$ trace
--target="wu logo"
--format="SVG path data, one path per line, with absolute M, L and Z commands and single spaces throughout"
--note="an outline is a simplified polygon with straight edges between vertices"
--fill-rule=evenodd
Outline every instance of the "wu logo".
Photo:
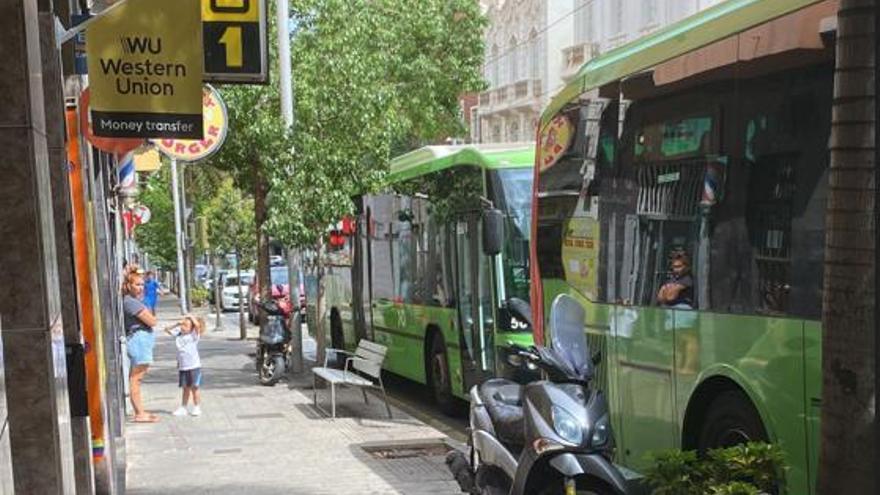
M 159 54 L 162 50 L 161 38 L 141 37 L 122 37 L 119 41 L 125 54 L 135 54 L 139 53 L 143 54 L 147 52 L 154 54 Z

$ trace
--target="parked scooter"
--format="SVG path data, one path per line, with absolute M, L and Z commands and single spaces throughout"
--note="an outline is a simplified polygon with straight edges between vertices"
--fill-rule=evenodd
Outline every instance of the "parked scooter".
M 584 330 L 584 308 L 570 296 L 560 295 L 553 302 L 550 315 L 551 347 L 524 347 L 511 344 L 511 363 L 540 369 L 544 379 L 523 385 L 504 379 L 491 379 L 470 389 L 470 459 L 462 452 L 454 451 L 447 456 L 446 462 L 464 492 L 483 495 L 564 494 L 627 495 L 631 493 L 624 476 L 612 462 L 614 443 L 607 403 L 603 392 L 590 387 L 595 365 L 601 360 L 599 355 L 591 357 Z M 530 309 L 509 305 L 517 316 L 531 323 Z
M 256 366 L 261 385 L 271 386 L 278 382 L 283 374 L 290 370 L 290 360 L 292 352 L 292 334 L 289 328 L 289 323 L 291 312 L 289 300 L 282 298 L 259 303 L 266 314 L 266 324 L 262 326 L 256 351 Z

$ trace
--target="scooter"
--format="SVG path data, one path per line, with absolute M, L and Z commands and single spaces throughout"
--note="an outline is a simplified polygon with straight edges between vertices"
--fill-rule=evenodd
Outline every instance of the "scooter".
M 572 296 L 560 295 L 553 302 L 550 315 L 551 347 L 523 347 L 511 343 L 510 364 L 540 369 L 544 379 L 523 385 L 504 379 L 491 379 L 470 389 L 469 457 L 457 450 L 447 455 L 446 462 L 464 493 L 484 495 L 562 494 L 629 495 L 635 492 L 619 468 L 613 464 L 614 438 L 610 422 L 608 406 L 603 392 L 590 387 L 594 369 L 602 357 L 591 356 L 584 330 L 584 309 Z M 531 323 L 530 309 L 524 304 L 508 306 L 522 319 Z
M 288 323 L 291 312 L 289 301 L 283 299 L 277 300 L 273 299 L 267 302 L 259 303 L 266 315 L 266 323 L 261 329 L 256 351 L 256 366 L 261 385 L 271 386 L 277 383 L 283 374 L 290 370 L 290 359 L 292 352 L 292 335 Z

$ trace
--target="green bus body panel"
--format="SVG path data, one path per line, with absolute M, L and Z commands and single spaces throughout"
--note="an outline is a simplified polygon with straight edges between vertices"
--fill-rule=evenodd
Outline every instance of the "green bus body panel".
M 541 126 L 546 125 L 560 109 L 584 92 L 649 69 L 659 64 L 712 43 L 813 4 L 819 3 L 823 0 L 729 0 L 718 4 L 595 58 L 585 64 L 570 82 L 554 96 L 542 114 Z
M 782 446 L 789 468 L 785 476 L 786 492 L 792 494 L 812 493 L 816 473 L 819 432 L 818 426 L 821 373 L 821 322 L 789 318 L 713 313 L 687 310 L 602 304 L 593 303 L 562 280 L 544 279 L 544 307 L 549 307 L 555 297 L 564 293 L 575 297 L 586 309 L 585 327 L 589 337 L 604 333 L 605 341 L 601 343 L 604 358 L 599 371 L 597 386 L 604 387 L 609 396 L 620 462 L 636 470 L 649 466 L 648 453 L 681 446 L 684 419 L 696 390 L 709 380 L 722 377 L 736 384 L 750 397 L 761 417 L 770 439 Z
M 391 161 L 387 183 L 391 184 L 411 179 L 420 176 L 461 165 L 472 165 L 490 169 L 519 168 L 529 168 L 534 166 L 535 155 L 534 146 L 502 149 L 480 148 L 473 146 L 428 146 L 397 157 Z

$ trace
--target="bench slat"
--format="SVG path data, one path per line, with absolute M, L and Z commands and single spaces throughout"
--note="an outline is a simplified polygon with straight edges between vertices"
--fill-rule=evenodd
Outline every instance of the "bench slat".
M 357 353 L 361 348 L 384 357 L 387 351 L 387 347 L 364 339 L 361 339 L 358 345 Z
M 382 363 L 378 362 L 355 360 L 352 364 L 352 368 L 358 371 L 366 374 L 376 378 L 380 377 Z
M 344 383 L 361 386 L 373 386 L 372 382 L 352 372 L 344 372 L 340 370 L 332 368 L 313 368 L 313 373 L 318 376 L 329 382 L 338 383 Z
M 384 362 L 384 356 L 365 349 L 358 349 L 355 355 L 363 359 L 367 360 L 381 364 Z

